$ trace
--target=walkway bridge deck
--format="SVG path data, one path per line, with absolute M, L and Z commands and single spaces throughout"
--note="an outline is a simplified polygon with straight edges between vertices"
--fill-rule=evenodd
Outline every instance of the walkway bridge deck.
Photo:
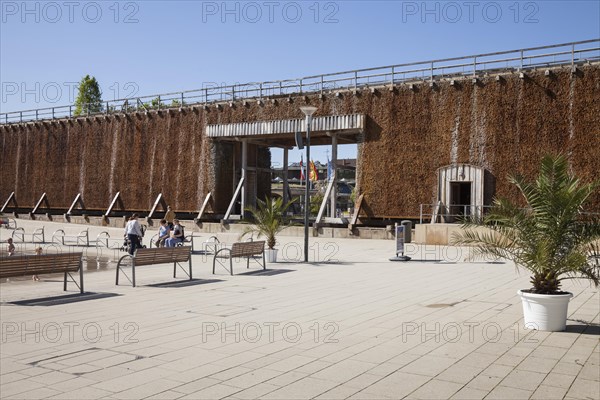
M 577 66 L 600 61 L 600 38 L 589 40 L 514 50 L 408 63 L 303 77 L 295 79 L 206 87 L 194 90 L 107 101 L 102 104 L 102 111 L 94 113 L 88 112 L 83 115 L 75 115 L 73 105 L 0 113 L 0 124 L 17 124 L 25 122 L 126 113 L 165 109 L 179 109 L 183 107 L 200 106 L 246 100 L 261 100 L 267 98 L 294 96 L 306 94 L 322 94 L 346 90 L 357 90 L 366 88 L 428 81 L 432 83 L 436 81 L 461 78 L 475 78 L 485 75 L 567 66 L 574 70 Z

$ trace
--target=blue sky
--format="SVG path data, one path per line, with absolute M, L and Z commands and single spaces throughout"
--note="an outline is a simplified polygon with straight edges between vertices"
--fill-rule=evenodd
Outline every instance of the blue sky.
M 86 74 L 94 75 L 100 83 L 105 101 L 132 95 L 145 95 L 201 88 L 214 82 L 228 84 L 294 78 L 323 73 L 575 41 L 600 37 L 600 1 L 379 1 L 254 1 L 250 2 L 194 1 L 9 1 L 1 0 L 0 5 L 0 80 L 2 84 L 1 112 L 70 104 L 74 85 Z M 312 152 L 317 160 L 325 161 L 326 147 L 317 147 Z M 340 157 L 354 157 L 355 146 L 347 146 L 340 150 Z M 300 152 L 291 151 L 290 161 L 298 161 Z M 280 152 L 274 151 L 274 163 L 280 162 Z

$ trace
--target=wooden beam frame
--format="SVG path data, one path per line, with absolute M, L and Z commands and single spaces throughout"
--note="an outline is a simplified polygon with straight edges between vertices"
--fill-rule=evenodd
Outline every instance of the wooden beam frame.
M 224 221 L 228 221 L 232 212 L 235 202 L 240 194 L 241 191 L 244 184 L 244 178 L 241 178 L 235 191 L 233 195 L 223 220 Z
M 322 218 L 328 201 L 332 192 L 333 185 L 335 184 L 335 171 L 332 175 L 332 178 L 329 182 L 321 205 L 316 219 L 315 224 L 317 227 L 320 223 Z
M 31 214 L 35 214 L 41 206 L 42 202 L 45 202 L 46 206 L 46 208 L 49 208 L 48 199 L 47 201 L 47 196 L 46 192 L 44 192 L 34 207 L 31 212 Z
M 162 205 L 164 211 L 165 210 L 167 209 L 167 205 L 164 199 L 163 198 L 162 193 L 159 193 L 155 201 L 151 210 L 147 217 L 149 219 L 151 219 L 159 203 Z
M 120 198 L 120 192 L 121 191 L 117 192 L 104 215 L 104 217 L 108 217 L 112 211 L 112 210 L 117 202 L 118 200 L 122 209 L 122 202 Z
M 78 193 L 75 198 L 67 212 L 66 215 L 71 215 L 76 204 L 79 203 L 82 209 L 84 210 L 85 208 L 82 198 L 81 193 Z
M 196 219 L 199 222 L 203 216 L 203 215 L 208 204 L 212 196 L 212 192 L 208 192 L 201 207 L 197 216 Z
M 0 212 L 4 212 L 8 205 L 8 204 L 12 202 L 14 204 L 14 208 L 18 208 L 17 203 L 15 197 L 15 192 L 13 191 L 5 202 L 0 211 Z

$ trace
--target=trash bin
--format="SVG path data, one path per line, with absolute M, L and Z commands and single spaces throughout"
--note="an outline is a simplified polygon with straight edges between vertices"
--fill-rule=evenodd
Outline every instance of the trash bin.
M 405 220 L 401 221 L 401 224 L 404 228 L 404 242 L 407 243 L 411 243 L 412 223 L 412 222 L 408 220 Z

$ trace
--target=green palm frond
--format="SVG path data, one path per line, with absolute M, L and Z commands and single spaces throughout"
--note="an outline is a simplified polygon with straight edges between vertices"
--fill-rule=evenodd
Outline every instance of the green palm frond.
M 473 245 L 472 258 L 478 258 L 489 255 L 512 260 L 518 266 L 525 268 L 531 272 L 533 289 L 536 293 L 550 293 L 559 291 L 561 280 L 583 277 L 588 279 L 597 286 L 600 284 L 600 268 L 598 260 L 598 244 L 600 240 L 600 223 L 597 218 L 586 217 L 582 207 L 598 187 L 598 183 L 584 184 L 569 172 L 568 160 L 563 156 L 552 157 L 547 155 L 542 161 L 539 175 L 534 182 L 530 182 L 519 176 L 509 179 L 519 189 L 527 204 L 526 208 L 521 208 L 504 199 L 496 199 L 490 212 L 483 218 L 467 221 L 463 224 L 464 232 L 453 237 L 453 244 Z M 475 229 L 483 226 L 485 230 Z
M 252 233 L 257 233 L 258 237 L 264 236 L 267 240 L 267 246 L 271 249 L 276 245 L 276 235 L 289 226 L 289 222 L 285 216 L 287 209 L 291 206 L 293 202 L 283 203 L 283 198 L 265 198 L 265 201 L 257 200 L 257 208 L 249 207 L 246 209 L 250 214 L 253 225 L 248 227 L 243 233 L 242 237 Z

